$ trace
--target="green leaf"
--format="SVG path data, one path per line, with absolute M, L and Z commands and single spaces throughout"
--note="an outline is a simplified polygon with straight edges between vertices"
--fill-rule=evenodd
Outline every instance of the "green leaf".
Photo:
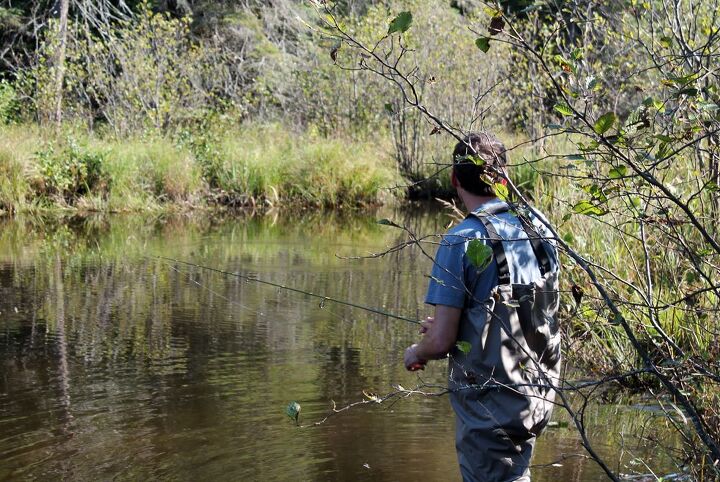
M 593 76 L 591 76 L 586 79 L 586 88 L 591 91 L 596 91 L 600 89 L 600 83 L 598 79 Z
M 457 349 L 462 353 L 466 355 L 471 351 L 472 346 L 469 342 L 465 341 L 458 341 L 456 344 Z
M 564 116 L 571 116 L 575 113 L 573 111 L 567 104 L 563 103 L 557 103 L 553 108 L 554 110 Z
M 390 220 L 385 218 L 384 218 L 376 221 L 377 224 L 381 225 L 385 225 L 395 227 L 401 227 L 397 225 L 397 224 Z
M 492 255 L 493 253 L 491 248 L 478 239 L 474 239 L 469 242 L 466 254 L 471 264 L 479 270 L 484 270 L 489 264 L 492 259 Z
M 472 156 L 468 156 L 468 159 L 474 163 L 476 165 L 481 167 L 485 165 L 486 163 L 484 159 L 483 160 L 480 156 L 474 155 L 470 155 Z
M 612 179 L 617 179 L 625 176 L 627 172 L 627 166 L 623 165 L 621 165 L 611 169 L 608 174 L 609 178 Z
M 616 115 L 612 112 L 607 112 L 600 117 L 594 124 L 594 129 L 596 133 L 601 135 L 607 132 L 615 123 L 617 119 Z
M 697 88 L 693 87 L 687 87 L 680 90 L 673 95 L 676 97 L 678 97 L 682 95 L 693 97 L 698 95 L 699 91 Z
M 672 45 L 673 39 L 670 37 L 666 36 L 662 36 L 661 38 L 660 36 L 659 43 L 665 48 L 670 48 Z
M 289 417 L 297 422 L 301 409 L 301 405 L 297 402 L 295 401 L 291 401 L 287 406 L 285 410 L 286 415 L 290 416 Z
M 481 37 L 476 39 L 475 43 L 476 47 L 485 53 L 487 53 L 490 47 L 490 38 L 486 37 Z
M 494 183 L 493 187 L 495 193 L 498 198 L 504 201 L 507 201 L 509 197 L 509 191 L 506 185 L 505 185 L 501 183 Z
M 385 103 L 384 106 L 385 111 L 391 114 L 395 114 L 394 113 L 393 105 L 390 103 Z
M 398 14 L 390 23 L 388 30 L 388 35 L 398 32 L 403 33 L 407 31 L 410 27 L 412 23 L 413 18 L 411 12 L 406 11 Z
M 569 245 L 574 243 L 575 239 L 572 233 L 570 232 L 566 232 L 562 237 L 563 241 Z
M 575 213 L 587 215 L 594 215 L 601 216 L 607 214 L 607 211 L 591 203 L 590 201 L 585 200 L 581 201 L 574 206 L 573 205 L 573 210 Z

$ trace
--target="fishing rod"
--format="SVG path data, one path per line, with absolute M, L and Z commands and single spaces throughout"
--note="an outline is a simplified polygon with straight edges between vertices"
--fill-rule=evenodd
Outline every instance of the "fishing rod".
M 375 308 L 361 305 L 347 301 L 331 297 L 310 292 L 273 282 L 238 273 L 230 272 L 211 267 L 201 265 L 181 260 L 171 258 L 163 256 L 156 255 L 152 257 L 159 259 L 213 272 L 242 279 L 249 282 L 255 282 L 294 292 L 321 299 L 321 304 L 327 301 L 342 305 L 348 306 L 392 318 L 415 324 L 421 324 L 421 321 L 405 317 Z

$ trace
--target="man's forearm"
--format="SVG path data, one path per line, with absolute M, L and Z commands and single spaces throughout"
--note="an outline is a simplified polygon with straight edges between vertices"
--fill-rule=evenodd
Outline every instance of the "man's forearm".
M 423 368 L 427 361 L 431 360 L 444 358 L 456 342 L 459 321 L 462 310 L 458 308 L 441 305 L 437 305 L 435 311 L 435 318 L 430 318 L 424 323 L 421 332 L 425 334 L 419 342 L 408 347 L 405 354 L 405 366 L 410 370 L 415 370 Z
M 411 346 L 418 359 L 426 361 L 445 358 L 452 347 L 452 343 L 450 346 L 446 346 L 446 344 L 438 345 L 432 342 L 429 337 L 424 337 L 417 343 Z

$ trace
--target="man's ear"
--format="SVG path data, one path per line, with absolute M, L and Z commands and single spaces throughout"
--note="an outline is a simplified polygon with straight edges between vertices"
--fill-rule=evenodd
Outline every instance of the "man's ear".
M 451 172 L 451 183 L 453 187 L 457 189 L 460 185 L 459 181 L 458 180 L 454 169 L 452 169 Z

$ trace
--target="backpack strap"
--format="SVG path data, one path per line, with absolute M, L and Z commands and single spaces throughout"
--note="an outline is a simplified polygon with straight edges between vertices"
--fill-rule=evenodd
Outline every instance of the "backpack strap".
M 483 224 L 487 231 L 494 257 L 496 261 L 498 270 L 498 277 L 499 285 L 505 285 L 510 284 L 511 280 L 508 262 L 505 251 L 502 244 L 502 239 L 493 225 L 484 213 L 476 216 Z
M 543 276 L 548 273 L 551 269 L 550 261 L 548 255 L 541 238 L 537 232 L 536 228 L 526 216 L 522 214 L 518 214 L 518 218 L 531 244 L 532 248 L 537 260 L 540 271 Z
M 500 214 L 509 210 L 509 205 L 502 203 L 491 207 L 478 213 L 473 212 L 469 214 L 478 218 L 486 228 L 495 260 L 497 261 L 499 285 L 510 284 L 511 280 L 507 258 L 502 244 L 502 240 L 494 226 L 487 218 L 490 215 Z M 532 222 L 524 214 L 516 213 L 521 225 L 527 236 L 537 260 L 539 269 L 543 276 L 551 271 L 551 267 L 550 260 L 541 238 Z

